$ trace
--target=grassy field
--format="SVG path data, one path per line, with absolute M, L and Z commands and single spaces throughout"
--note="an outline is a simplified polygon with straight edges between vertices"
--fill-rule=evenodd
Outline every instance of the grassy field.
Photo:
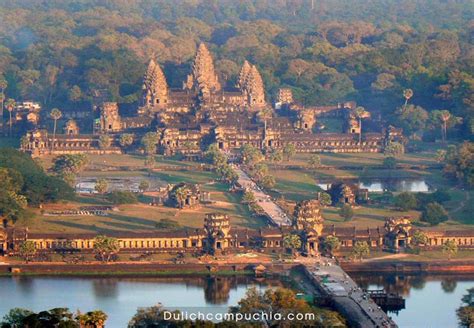
M 31 232 L 62 232 L 66 233 L 79 232 L 99 232 L 103 233 L 120 230 L 133 231 L 148 231 L 155 229 L 160 220 L 171 220 L 179 224 L 179 228 L 202 228 L 205 213 L 216 212 L 228 214 L 233 226 L 249 228 L 258 228 L 266 225 L 266 221 L 252 216 L 246 205 L 241 205 L 241 194 L 227 192 L 227 187 L 220 183 L 214 183 L 203 186 L 203 190 L 211 192 L 211 199 L 215 202 L 190 209 L 178 209 L 165 206 L 151 206 L 144 202 L 134 204 L 118 205 L 119 211 L 110 212 L 108 216 L 52 216 L 44 215 L 44 212 L 55 210 L 76 209 L 80 206 L 91 206 L 108 204 L 99 195 L 80 196 L 73 202 L 45 205 L 42 211 L 36 209 L 34 218 L 22 220 L 16 223 L 20 226 L 28 226 Z
M 103 170 L 118 170 L 126 168 L 136 170 L 146 170 L 145 161 L 145 157 L 141 155 L 123 154 L 108 154 L 106 155 L 88 155 L 89 163 L 88 167 L 98 171 Z M 183 169 L 196 167 L 200 165 L 199 163 L 187 161 L 181 161 L 164 157 L 160 155 L 156 155 L 155 158 L 156 159 L 155 168 L 158 169 L 164 168 L 170 166 L 178 166 L 183 168 Z M 40 162 L 48 170 L 52 165 L 53 159 L 57 156 L 49 155 L 38 158 Z
M 195 208 L 178 210 L 174 208 L 163 206 L 153 206 L 147 205 L 153 197 L 141 197 L 141 204 L 118 205 L 119 211 L 111 213 L 107 216 L 47 216 L 42 213 L 53 210 L 76 209 L 80 206 L 91 205 L 102 205 L 107 203 L 101 196 L 95 195 L 77 197 L 76 201 L 58 204 L 49 204 L 44 207 L 43 211 L 35 210 L 36 217 L 18 222 L 19 225 L 27 226 L 34 232 L 105 232 L 118 230 L 139 231 L 147 231 L 155 229 L 160 220 L 171 220 L 177 222 L 180 228 L 202 228 L 205 213 L 214 212 L 228 213 L 232 225 L 247 228 L 257 228 L 267 224 L 264 220 L 253 217 L 246 205 L 241 205 L 241 194 L 228 192 L 228 186 L 216 181 L 217 176 L 212 172 L 201 170 L 201 164 L 194 162 L 182 162 L 157 156 L 156 168 L 151 172 L 145 169 L 143 157 L 132 155 L 91 155 L 88 167 L 80 176 L 87 177 L 116 177 L 141 176 L 145 179 L 149 178 L 161 180 L 163 184 L 185 182 L 200 184 L 202 189 L 210 192 L 213 203 L 199 206 Z M 52 164 L 52 156 L 41 158 L 41 163 L 48 169 Z M 170 166 L 177 167 L 172 170 L 167 170 Z
M 0 137 L 0 148 L 6 147 L 17 148 L 20 146 L 20 142 L 19 138 Z
M 24 225 L 28 225 L 32 231 L 71 232 L 89 231 L 106 232 L 112 230 L 147 231 L 156 228 L 156 224 L 163 219 L 176 221 L 180 227 L 195 228 L 202 227 L 204 215 L 209 212 L 222 212 L 229 215 L 232 225 L 250 228 L 266 226 L 265 222 L 252 216 L 245 205 L 240 204 L 241 195 L 228 192 L 226 185 L 216 181 L 216 175 L 212 172 L 201 170 L 201 163 L 180 161 L 157 156 L 156 167 L 151 173 L 145 168 L 143 156 L 133 155 L 91 155 L 89 167 L 80 176 L 91 177 L 114 177 L 139 176 L 161 180 L 163 184 L 185 182 L 201 184 L 203 190 L 211 192 L 211 197 L 215 202 L 198 208 L 179 210 L 163 206 L 147 206 L 152 197 L 145 198 L 141 204 L 119 206 L 119 211 L 105 217 L 55 217 L 42 215 L 40 211 L 36 210 L 37 217 L 18 223 Z M 384 154 L 321 154 L 322 165 L 331 165 L 331 170 L 324 169 L 312 170 L 307 166 L 310 154 L 298 154 L 288 162 L 268 164 L 270 171 L 276 178 L 277 182 L 273 196 L 282 197 L 291 201 L 314 198 L 317 191 L 321 190 L 317 185 L 317 181 L 328 179 L 357 178 L 362 179 L 379 178 L 418 178 L 427 180 L 430 185 L 448 190 L 452 197 L 445 205 L 451 216 L 451 220 L 436 227 L 436 229 L 459 229 L 474 224 L 472 217 L 474 193 L 469 190 L 462 190 L 450 185 L 439 169 L 409 168 L 393 170 L 381 170 Z M 350 221 L 346 222 L 339 216 L 337 208 L 327 208 L 323 210 L 327 224 L 339 226 L 356 226 L 361 229 L 372 227 L 383 226 L 385 218 L 394 216 L 411 215 L 417 225 L 420 213 L 416 211 L 403 212 L 397 211 L 388 206 L 363 206 L 355 209 L 355 217 Z M 434 158 L 434 149 L 416 154 L 405 154 L 398 161 L 407 167 L 424 165 L 428 167 L 437 164 Z M 78 197 L 75 203 L 49 205 L 45 210 L 59 208 L 76 208 L 81 205 L 92 205 L 105 203 L 99 196 Z M 40 159 L 46 168 L 51 166 L 52 156 Z M 290 170 L 287 165 L 300 166 Z
M 268 163 L 270 172 L 276 179 L 277 184 L 275 188 L 278 193 L 288 199 L 293 200 L 299 200 L 314 196 L 316 192 L 322 190 L 316 185 L 319 183 L 343 179 L 417 179 L 424 180 L 431 185 L 445 185 L 446 181 L 442 178 L 440 170 L 415 169 L 407 166 L 424 165 L 428 166 L 437 164 L 433 157 L 433 153 L 425 153 L 422 155 L 404 155 L 400 158 L 399 163 L 406 165 L 406 168 L 399 168 L 391 170 L 383 169 L 381 167 L 384 158 L 383 154 L 360 154 L 356 153 L 350 154 L 330 154 L 320 154 L 322 164 L 327 167 L 316 169 L 311 169 L 308 165 L 310 154 L 297 154 L 294 158 L 287 162 L 276 163 Z
M 380 169 L 384 158 L 383 154 L 376 153 L 370 154 L 360 154 L 356 153 L 350 154 L 320 154 L 322 165 L 330 166 L 330 169 L 309 169 L 308 164 L 310 154 L 297 154 L 288 162 L 276 163 L 268 163 L 271 174 L 276 177 L 275 197 L 282 197 L 291 201 L 313 198 L 320 189 L 317 184 L 327 180 L 328 182 L 339 179 L 418 179 L 426 181 L 431 187 L 448 191 L 452 200 L 444 204 L 451 218 L 448 222 L 439 225 L 434 229 L 462 229 L 474 224 L 474 201 L 474 191 L 466 189 L 460 189 L 447 179 L 439 168 L 425 169 L 438 164 L 435 159 L 435 148 L 427 148 L 427 150 L 416 154 L 405 154 L 399 158 L 399 162 L 403 167 L 392 170 Z M 372 227 L 382 225 L 386 217 L 405 215 L 411 215 L 417 223 L 420 213 L 416 211 L 400 212 L 386 206 L 381 207 L 361 207 L 355 210 L 355 218 L 351 221 L 345 223 L 337 213 L 338 208 L 329 208 L 324 210 L 326 223 L 342 226 L 349 226 Z

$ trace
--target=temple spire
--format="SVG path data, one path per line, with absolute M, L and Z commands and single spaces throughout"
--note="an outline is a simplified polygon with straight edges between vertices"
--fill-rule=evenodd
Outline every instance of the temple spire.
M 147 105 L 154 106 L 158 104 L 165 104 L 167 99 L 168 93 L 168 85 L 164 74 L 160 66 L 151 58 L 144 76 L 143 87 L 142 87 L 144 94 L 144 104 Z
M 248 77 L 252 68 L 248 61 L 246 60 L 245 60 L 243 65 L 239 74 L 239 77 L 237 83 L 237 87 L 243 89 L 247 83 Z
M 252 65 L 246 81 L 245 91 L 246 91 L 248 97 L 249 107 L 261 107 L 266 105 L 265 100 L 264 86 L 262 78 L 256 66 Z
M 198 48 L 194 61 L 192 68 L 192 73 L 188 75 L 187 80 L 184 85 L 184 89 L 193 89 L 201 91 L 209 92 L 213 92 L 221 90 L 221 86 L 218 80 L 217 75 L 214 68 L 213 59 L 211 54 L 204 43 L 201 43 Z

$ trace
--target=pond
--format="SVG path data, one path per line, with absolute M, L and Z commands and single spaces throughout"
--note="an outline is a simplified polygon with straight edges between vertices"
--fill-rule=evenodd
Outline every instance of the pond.
M 368 189 L 369 192 L 382 192 L 386 191 L 397 192 L 427 192 L 434 191 L 432 187 L 423 179 L 371 179 L 355 180 L 352 179 L 348 180 L 344 180 L 344 182 L 354 184 L 364 189 Z M 327 190 L 332 181 L 320 181 L 316 184 L 324 190 Z
M 149 177 L 149 178 L 138 177 L 134 176 L 128 177 L 108 177 L 104 179 L 107 181 L 108 187 L 108 191 L 121 190 L 129 191 L 134 192 L 139 192 L 139 186 L 142 181 L 147 181 L 149 184 L 149 191 L 153 191 L 166 186 L 165 182 L 159 179 Z M 90 194 L 97 193 L 95 186 L 99 177 L 78 177 L 76 180 L 75 189 L 76 193 L 83 193 Z
M 398 293 L 406 300 L 405 304 L 405 308 L 397 312 L 389 314 L 400 327 L 458 327 L 457 321 L 456 310 L 461 304 L 461 299 L 463 295 L 467 294 L 467 289 L 474 287 L 474 275 L 464 276 L 437 276 L 415 275 L 351 275 L 361 288 L 372 290 L 383 289 L 386 291 Z

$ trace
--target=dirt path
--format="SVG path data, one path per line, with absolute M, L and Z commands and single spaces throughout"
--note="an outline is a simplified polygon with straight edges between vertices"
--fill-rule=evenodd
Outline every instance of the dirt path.
M 402 253 L 397 253 L 399 254 L 395 254 L 384 256 L 373 258 L 363 260 L 364 262 L 368 262 L 380 260 L 393 259 L 397 259 L 406 257 L 410 254 Z

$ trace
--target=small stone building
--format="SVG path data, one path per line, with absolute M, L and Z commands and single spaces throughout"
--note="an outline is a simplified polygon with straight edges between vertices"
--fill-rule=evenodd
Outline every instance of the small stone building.
M 64 128 L 64 133 L 67 135 L 79 135 L 79 128 L 75 120 L 71 119 L 67 121 Z
M 180 183 L 173 186 L 169 189 L 168 196 L 168 201 L 169 205 L 178 208 L 188 208 L 193 207 L 200 204 L 201 198 L 201 191 L 198 185 L 193 184 L 189 183 Z
M 113 132 L 118 132 L 122 130 L 121 118 L 119 112 L 118 104 L 114 102 L 105 102 L 99 107 L 100 113 L 100 117 L 96 121 L 95 128 L 96 132 L 104 133 Z
M 354 184 L 347 183 L 341 182 L 335 182 L 329 187 L 328 192 L 331 197 L 332 202 L 333 206 L 347 204 L 353 206 L 357 205 L 357 203 L 361 203 L 365 202 L 369 200 L 369 194 L 367 189 L 360 188 L 360 187 Z
M 385 243 L 387 247 L 393 250 L 397 251 L 402 250 L 410 245 L 411 242 L 412 232 L 411 233 L 412 227 L 410 217 L 405 216 L 403 217 L 395 217 L 387 219 L 384 226 L 386 231 L 385 238 Z

